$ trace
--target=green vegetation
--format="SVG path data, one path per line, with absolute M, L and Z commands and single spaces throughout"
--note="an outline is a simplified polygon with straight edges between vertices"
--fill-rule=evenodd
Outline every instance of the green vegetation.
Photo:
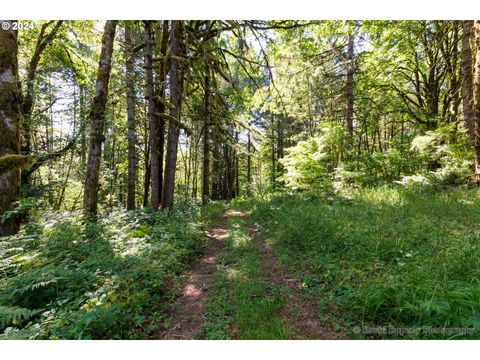
M 475 329 L 474 338 L 480 338 L 480 324 L 478 316 L 480 309 L 480 262 L 479 231 L 475 230 L 480 219 L 480 190 L 451 189 L 437 192 L 432 190 L 412 191 L 397 186 L 351 191 L 335 195 L 323 195 L 311 192 L 287 195 L 277 194 L 245 201 L 241 206 L 251 210 L 251 218 L 262 231 L 262 235 L 273 243 L 280 262 L 303 281 L 312 297 L 317 299 L 320 312 L 348 331 L 350 336 L 356 336 L 352 331 L 354 326 L 386 326 L 402 328 L 421 327 L 446 328 L 466 327 Z M 449 338 L 440 334 L 420 334 L 401 337 Z
M 408 187 L 422 186 L 443 187 L 463 185 L 468 184 L 471 180 L 471 165 L 473 161 L 473 152 L 464 150 L 468 148 L 468 139 L 465 134 L 452 140 L 452 127 L 448 126 L 413 137 L 409 142 L 399 143 L 394 143 L 392 147 L 386 151 L 356 156 L 353 149 L 348 146 L 348 136 L 346 130 L 339 124 L 327 123 L 320 131 L 320 135 L 299 142 L 293 147 L 286 149 L 286 156 L 280 160 L 284 167 L 285 173 L 280 179 L 287 188 L 294 190 L 309 190 L 313 189 L 328 190 L 338 190 L 365 187 L 374 187 L 389 183 L 396 182 Z
M 205 324 L 199 337 L 210 339 L 288 339 L 288 333 L 281 318 L 280 313 L 284 305 L 284 300 L 280 293 L 281 289 L 273 284 L 269 283 L 262 268 L 262 256 L 254 245 L 248 229 L 241 217 L 230 217 L 228 223 L 229 235 L 225 243 L 226 251 L 222 254 L 215 278 L 213 293 L 210 297 L 209 310 Z
M 10 154 L 6 155 L 0 156 L 0 175 L 10 170 L 15 169 L 22 169 L 27 168 L 31 165 L 33 161 L 33 157 L 29 156 Z
M 66 213 L 47 214 L 44 221 L 31 223 L 18 235 L 3 239 L 0 243 L 0 331 L 4 339 L 114 339 L 145 338 L 157 331 L 172 298 L 179 280 L 178 276 L 202 248 L 204 236 L 199 207 L 179 204 L 171 213 L 140 211 L 131 212 L 119 211 L 104 214 L 104 220 L 97 223 L 84 223 L 78 214 Z
M 0 339 L 119 339 L 176 338 L 247 339 L 338 338 L 480 338 L 480 198 L 480 20 L 88 20 L 35 20 L 14 32 L 14 20 L 0 20 L 0 56 Z M 228 236 L 216 262 L 200 262 L 218 249 L 215 235 L 209 240 L 204 231 L 223 225 L 222 212 L 242 208 L 249 218 L 228 214 Z M 452 333 L 370 334 L 361 329 L 374 327 L 451 329 L 467 328 L 475 333 L 466 336 Z M 252 222 L 260 231 L 260 237 L 250 235 Z

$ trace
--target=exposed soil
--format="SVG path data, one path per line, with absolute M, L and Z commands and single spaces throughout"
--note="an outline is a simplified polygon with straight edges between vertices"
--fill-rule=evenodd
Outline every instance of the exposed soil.
M 191 270 L 189 271 L 188 278 L 170 314 L 171 318 L 171 324 L 168 329 L 162 329 L 155 338 L 167 340 L 180 339 L 186 340 L 193 339 L 196 333 L 201 331 L 207 309 L 207 300 L 213 281 L 216 268 L 218 254 L 223 251 L 223 242 L 228 235 L 227 228 L 228 211 L 221 216 L 218 226 L 206 232 L 211 240 L 205 249 L 204 256 L 193 264 Z
M 204 256 L 193 264 L 182 290 L 170 314 L 172 321 L 168 329 L 162 329 L 155 338 L 159 339 L 192 339 L 202 328 L 207 309 L 207 301 L 215 274 L 218 254 L 223 251 L 223 242 L 228 236 L 227 224 L 229 216 L 244 217 L 244 212 L 229 210 L 222 214 L 218 226 L 207 232 L 212 241 L 206 246 Z M 331 325 L 322 322 L 319 318 L 317 301 L 307 300 L 301 292 L 299 280 L 291 277 L 278 263 L 271 246 L 262 240 L 259 232 L 251 222 L 245 221 L 254 244 L 262 256 L 262 268 L 268 280 L 280 288 L 285 290 L 286 304 L 282 312 L 282 316 L 294 339 L 340 339 L 344 338 L 341 334 L 333 330 Z
M 255 245 L 259 250 L 262 256 L 262 267 L 269 281 L 281 288 L 287 290 L 285 296 L 287 297 L 285 306 L 281 314 L 286 325 L 292 335 L 292 339 L 304 340 L 308 339 L 327 340 L 340 339 L 344 338 L 341 333 L 336 332 L 331 325 L 323 322 L 319 319 L 318 306 L 318 302 L 306 299 L 301 292 L 300 284 L 299 280 L 291 277 L 278 263 L 273 251 L 272 246 L 261 239 L 260 233 L 251 222 L 245 221 L 246 224 L 250 231 L 250 233 Z

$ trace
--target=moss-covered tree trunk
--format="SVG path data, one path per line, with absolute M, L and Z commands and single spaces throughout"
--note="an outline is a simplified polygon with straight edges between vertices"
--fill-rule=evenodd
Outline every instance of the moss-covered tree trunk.
M 471 34 L 473 26 L 473 20 L 467 20 L 463 22 L 462 49 L 461 71 L 462 75 L 462 91 L 463 113 L 465 124 L 469 132 L 470 138 L 474 141 L 474 124 L 473 101 L 473 84 L 472 75 L 473 71 L 471 41 Z
M 18 61 L 17 54 L 18 50 L 17 31 L 12 30 L 12 21 L 4 20 L 0 20 L 0 23 L 10 23 L 9 30 L 4 30 L 0 26 L 0 158 L 8 156 L 17 155 L 20 153 L 20 140 L 19 131 L 21 111 L 20 96 L 18 78 Z M 19 229 L 20 221 L 15 215 L 2 220 L 1 219 L 3 215 L 14 207 L 14 203 L 19 199 L 20 191 L 20 169 L 16 166 L 11 166 L 8 170 L 4 171 L 0 175 L 0 236 L 5 236 L 15 234 Z
M 475 26 L 474 24 L 475 34 L 476 54 L 475 71 L 473 84 L 474 86 L 474 109 L 475 131 L 475 151 L 476 155 L 475 162 L 475 172 L 477 180 L 480 181 L 480 20 L 475 20 Z
M 91 124 L 89 149 L 84 194 L 84 210 L 91 215 L 96 215 L 98 203 L 98 189 L 99 173 L 102 151 L 102 144 L 104 140 L 104 124 L 105 110 L 108 94 L 108 87 L 111 69 L 111 62 L 115 33 L 117 22 L 110 20 L 106 22 L 102 39 L 102 46 L 96 83 L 96 94 L 91 105 L 90 116 L 90 124 Z

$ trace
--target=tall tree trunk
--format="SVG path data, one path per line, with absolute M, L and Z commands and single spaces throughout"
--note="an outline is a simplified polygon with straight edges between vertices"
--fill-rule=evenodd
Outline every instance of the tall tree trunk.
M 230 196 L 229 185 L 230 184 L 229 177 L 230 170 L 229 163 L 228 146 L 225 144 L 223 144 L 224 167 L 223 169 L 222 194 L 222 198 L 225 199 L 230 199 L 229 194 Z
M 113 199 L 115 191 L 116 179 L 116 164 L 115 151 L 116 145 L 115 130 L 112 123 L 112 136 L 110 152 L 110 160 L 109 158 L 110 164 L 110 180 L 109 203 L 109 208 L 112 209 L 113 207 Z M 113 119 L 115 118 L 114 113 L 114 108 L 112 117 Z
M 127 193 L 127 210 L 131 210 L 135 209 L 136 181 L 136 175 L 137 159 L 135 146 L 136 144 L 135 116 L 134 91 L 134 83 L 133 79 L 134 73 L 134 69 L 131 34 L 131 26 L 127 23 L 125 26 L 125 56 L 126 80 L 127 110 L 128 145 L 128 170 Z
M 182 61 L 184 56 L 183 33 L 183 26 L 182 21 L 172 21 L 171 47 L 170 78 L 170 101 L 173 106 L 170 110 L 170 115 L 180 123 L 182 99 L 183 75 L 183 66 Z M 177 123 L 170 121 L 168 128 L 166 158 L 163 193 L 162 198 L 162 208 L 172 208 L 174 196 L 176 163 L 179 137 L 179 128 Z
M 151 161 L 151 204 L 154 209 L 159 209 L 161 197 L 160 188 L 160 177 L 159 168 L 161 165 L 159 141 L 159 120 L 155 113 L 154 87 L 153 68 L 152 60 L 153 56 L 153 39 L 151 25 L 151 21 L 145 21 L 145 30 L 146 52 L 145 56 L 146 60 L 147 87 L 148 109 L 148 113 L 150 128 L 150 139 Z
M 475 164 L 475 172 L 477 181 L 480 181 L 480 20 L 475 20 L 474 28 L 475 32 L 476 58 L 475 64 L 474 85 L 474 111 L 475 133 L 475 151 L 476 155 Z
M 144 208 L 148 206 L 149 195 L 150 185 L 150 177 L 151 173 L 150 168 L 150 140 L 149 142 L 150 136 L 149 130 L 148 115 L 144 120 L 144 140 L 143 138 L 144 144 L 144 149 L 143 153 L 144 157 L 144 174 L 143 191 L 144 189 L 143 196 L 143 206 Z M 148 113 L 147 107 L 144 101 L 144 108 L 143 115 Z
M 277 144 L 276 148 L 277 154 L 277 159 L 276 170 L 278 175 L 281 175 L 282 171 L 282 165 L 280 161 L 279 160 L 283 158 L 283 151 L 284 135 L 283 122 L 284 118 L 283 116 L 279 116 L 277 122 Z M 312 134 L 313 132 L 313 126 L 312 128 Z
M 193 143 L 193 139 L 192 137 L 190 142 L 189 140 L 186 145 L 188 148 L 186 152 L 186 161 L 185 163 L 186 169 L 185 173 L 186 177 L 185 198 L 185 200 L 187 200 L 189 196 L 190 192 L 190 184 L 193 184 L 192 173 L 192 157 Z
M 228 199 L 231 199 L 235 197 L 234 176 L 235 178 L 234 169 L 235 171 L 234 156 L 234 151 L 231 145 L 225 145 L 226 153 L 227 173 L 226 171 L 227 181 L 227 185 Z
M 9 30 L 4 30 L 0 26 L 0 135 L 0 158 L 10 155 L 18 155 L 20 152 L 20 136 L 19 131 L 21 112 L 19 99 L 18 66 L 18 51 L 17 30 L 12 30 L 12 26 L 8 26 Z M 19 200 L 20 190 L 20 169 L 13 167 L 8 170 L 0 173 L 0 219 L 2 215 L 13 208 L 15 201 Z M 15 234 L 19 229 L 20 221 L 16 216 L 12 216 L 0 222 L 0 236 L 5 236 Z M 11 25 L 13 21 L 3 20 L 2 23 L 7 23 Z
M 471 38 L 473 25 L 473 20 L 467 20 L 463 22 L 462 49 L 461 71 L 462 73 L 462 90 L 463 112 L 465 124 L 469 132 L 470 138 L 474 141 L 474 122 L 473 99 L 473 81 L 472 76 L 473 70 L 471 42 Z
M 210 124 L 210 69 L 208 61 L 205 56 L 205 78 L 204 101 L 204 125 L 203 148 L 203 170 L 202 193 L 202 203 L 207 203 L 210 197 L 210 154 L 209 142 Z
M 271 147 L 271 173 L 272 171 L 271 177 L 271 181 L 273 189 L 277 188 L 276 187 L 276 169 L 277 171 L 275 152 L 276 154 L 275 145 L 275 119 L 273 115 L 272 114 L 271 133 L 271 142 L 272 140 Z
M 85 90 L 83 86 L 79 84 L 80 94 L 79 98 L 80 102 L 79 106 L 80 136 L 80 140 L 81 146 L 80 153 L 81 163 L 84 167 L 86 163 L 86 131 L 87 127 L 85 115 Z
M 84 210 L 91 215 L 96 215 L 98 204 L 98 189 L 99 173 L 102 151 L 102 144 L 105 140 L 104 131 L 104 127 L 105 109 L 108 96 L 108 86 L 110 77 L 113 46 L 117 21 L 108 20 L 106 22 L 102 39 L 102 46 L 96 83 L 96 94 L 92 103 L 89 117 L 91 125 L 89 151 L 88 155 L 86 176 L 84 194 Z
M 346 87 L 345 86 L 346 102 L 346 123 L 347 129 L 350 135 L 353 136 L 353 121 L 354 99 L 354 74 L 355 70 L 354 57 L 354 47 L 355 39 L 356 25 L 355 21 L 348 21 L 349 32 L 348 37 L 347 64 Z
M 459 37 L 459 25 L 458 21 L 452 21 L 453 26 L 452 33 L 453 31 L 452 39 L 448 41 L 448 36 L 446 36 L 446 40 L 443 42 L 447 44 L 453 43 L 452 49 L 449 56 L 447 56 L 448 60 L 447 65 L 448 63 L 449 83 L 449 88 L 448 90 L 450 98 L 450 105 L 446 107 L 449 111 L 448 118 L 451 123 L 456 123 L 457 121 L 461 99 L 460 93 L 461 85 L 461 80 L 459 77 L 459 68 L 458 63 L 459 53 L 458 49 Z
M 218 131 L 216 127 L 213 127 L 212 131 L 213 133 L 213 151 L 212 180 L 212 199 L 217 201 L 220 197 L 220 155 L 219 146 Z
M 251 138 L 250 131 L 248 131 L 247 138 L 247 184 L 248 188 L 247 189 L 248 194 L 246 195 L 250 196 L 251 194 Z
M 235 179 L 235 197 L 238 197 L 240 194 L 239 173 L 239 159 L 237 151 L 235 149 L 234 154 L 234 159 Z M 235 134 L 235 138 L 237 145 L 239 142 L 239 134 L 237 131 Z
M 169 20 L 163 20 L 162 25 L 160 52 L 161 59 L 157 68 L 155 92 L 154 102 L 155 106 L 156 137 L 158 140 L 158 165 L 157 169 L 158 183 L 159 205 L 160 205 L 163 188 L 163 174 L 164 168 L 163 164 L 164 156 L 165 134 L 165 121 L 161 114 L 165 112 L 165 106 L 161 99 L 165 100 L 167 66 L 168 64 L 167 55 L 169 35 Z M 160 38 L 159 31 L 158 34 L 158 38 Z
M 147 207 L 148 205 L 149 193 L 150 185 L 151 165 L 149 156 L 150 152 L 149 145 L 147 144 L 146 146 L 147 150 L 145 153 L 145 161 L 144 182 L 144 186 L 143 203 L 143 207 Z
M 191 196 L 193 200 L 197 200 L 198 184 L 198 151 L 197 147 L 198 145 L 198 141 L 194 141 L 195 145 L 192 150 L 193 154 L 192 161 L 192 196 Z

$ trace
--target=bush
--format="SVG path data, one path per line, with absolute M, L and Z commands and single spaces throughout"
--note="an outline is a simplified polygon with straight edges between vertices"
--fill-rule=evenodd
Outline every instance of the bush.
M 424 135 L 420 135 L 414 138 L 412 142 L 412 150 L 416 151 L 419 157 L 421 157 L 424 165 L 422 174 L 429 179 L 432 184 L 443 186 L 453 186 L 467 184 L 470 180 L 472 173 L 472 167 L 474 156 L 470 140 L 465 132 L 457 133 L 452 124 L 438 128 L 434 131 L 429 131 Z
M 320 136 L 309 138 L 308 140 L 299 142 L 297 145 L 286 150 L 286 156 L 280 160 L 285 169 L 285 173 L 281 180 L 283 180 L 288 188 L 295 190 L 324 189 L 331 189 L 331 174 L 335 168 L 342 160 L 346 155 L 346 144 L 348 137 L 346 131 L 342 125 L 334 123 L 327 123 L 321 130 Z

